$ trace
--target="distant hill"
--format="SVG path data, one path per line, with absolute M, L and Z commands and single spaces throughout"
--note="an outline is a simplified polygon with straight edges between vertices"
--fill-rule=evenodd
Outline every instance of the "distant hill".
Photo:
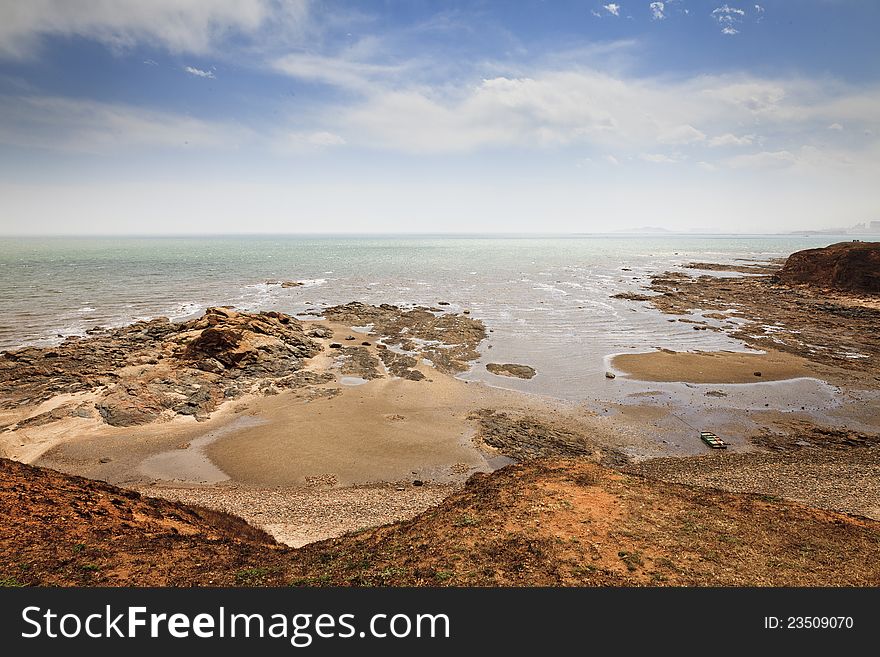
M 616 233 L 639 234 L 671 234 L 676 232 L 662 227 L 648 226 L 643 227 L 613 231 Z
M 858 223 L 850 227 L 846 228 L 841 227 L 815 230 L 815 229 L 790 231 L 788 234 L 819 235 L 880 235 L 880 221 L 867 221 Z

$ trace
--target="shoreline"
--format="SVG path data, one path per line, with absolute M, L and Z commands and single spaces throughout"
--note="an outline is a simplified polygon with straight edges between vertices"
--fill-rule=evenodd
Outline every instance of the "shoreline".
M 89 390 L 56 393 L 34 405 L 0 411 L 5 456 L 137 489 L 144 493 L 201 504 L 235 513 L 295 546 L 370 526 L 405 519 L 436 505 L 475 473 L 488 472 L 511 462 L 519 447 L 490 428 L 502 426 L 502 434 L 535 440 L 535 454 L 553 456 L 583 455 L 619 467 L 648 468 L 661 456 L 683 465 L 672 476 L 724 487 L 730 473 L 707 479 L 689 465 L 706 450 L 694 434 L 700 423 L 717 430 L 745 463 L 766 451 L 762 431 L 785 437 L 803 426 L 856 427 L 856 438 L 880 431 L 880 419 L 871 414 L 870 368 L 851 378 L 839 367 L 760 342 L 760 352 L 657 350 L 645 353 L 608 354 L 606 361 L 619 378 L 607 383 L 611 397 L 574 402 L 457 377 L 476 361 L 486 328 L 479 322 L 441 308 L 348 305 L 329 308 L 329 318 L 298 320 L 275 313 L 249 314 L 225 310 L 212 322 L 193 320 L 169 327 L 153 321 L 160 335 L 183 336 L 158 356 L 149 350 L 133 364 L 124 361 L 116 376 Z M 113 427 L 87 408 L 114 396 L 127 375 L 140 379 L 152 370 L 184 378 L 174 393 L 194 406 L 157 411 L 153 421 Z M 218 386 L 236 365 L 200 364 L 195 379 L 168 366 L 200 332 L 234 320 L 246 338 L 217 352 L 218 359 L 243 354 L 259 366 L 252 378 L 235 375 L 231 389 L 247 384 L 229 400 Z M 732 279 L 701 277 L 683 289 L 681 303 L 674 294 L 642 299 L 661 312 L 677 314 L 707 288 L 712 292 Z M 278 350 L 276 334 L 306 355 L 301 364 L 277 373 L 261 364 L 260 349 Z M 873 471 L 876 450 L 858 448 L 820 468 L 851 468 Z M 795 500 L 801 488 L 790 471 L 778 483 Z M 767 385 L 790 391 L 771 404 L 759 404 Z M 252 317 L 267 317 L 279 327 L 251 332 Z M 828 493 L 809 490 L 804 501 L 829 505 Z M 670 275 L 656 273 L 650 285 L 663 287 Z M 877 518 L 880 510 L 863 505 L 860 511 Z M 755 286 L 756 280 L 739 277 L 735 285 Z M 802 456 L 791 451 L 782 460 L 792 464 Z M 749 485 L 771 487 L 766 481 Z

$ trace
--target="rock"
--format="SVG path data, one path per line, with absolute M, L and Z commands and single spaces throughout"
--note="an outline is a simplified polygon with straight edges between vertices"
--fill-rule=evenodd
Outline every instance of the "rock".
M 335 342 L 334 342 L 329 345 L 329 348 L 334 349 L 342 349 L 342 344 Z
M 362 343 L 361 341 L 361 346 L 367 346 L 367 347 L 371 346 L 371 343 L 367 341 L 363 341 Z
M 442 306 L 449 306 L 450 304 L 449 302 L 445 301 L 439 301 L 437 304 L 437 305 Z
M 796 252 L 790 255 L 776 277 L 781 282 L 788 284 L 805 284 L 817 287 L 870 295 L 880 295 L 880 242 L 865 242 L 856 241 L 837 243 L 824 248 L 810 249 Z
M 357 337 L 350 335 L 345 338 L 346 341 L 355 341 Z
M 536 372 L 532 367 L 525 365 L 509 363 L 505 364 L 490 363 L 486 365 L 486 369 L 490 372 L 497 375 L 513 377 L 524 379 L 530 379 L 534 377 Z
M 424 482 L 422 480 L 416 479 L 414 481 L 413 479 L 412 485 L 417 487 L 425 485 L 424 484 Z
M 468 418 L 477 422 L 478 432 L 475 442 L 486 445 L 513 459 L 521 461 L 536 458 L 566 456 L 586 456 L 592 452 L 586 441 L 585 437 L 561 426 L 555 426 L 530 416 L 516 417 L 489 409 L 482 409 L 471 414 Z
M 324 339 L 333 338 L 333 332 L 330 328 L 323 326 L 315 326 L 308 332 L 308 336 L 316 338 Z
M 95 404 L 97 410 L 106 423 L 112 426 L 132 426 L 144 424 L 157 420 L 161 414 L 167 407 L 167 401 L 145 389 L 132 390 L 120 387 L 121 389 L 114 391 Z
M 759 377 L 763 376 L 761 375 L 763 374 L 759 371 L 755 371 L 754 374 L 754 376 Z
M 299 287 L 305 285 L 301 282 L 297 281 L 285 281 L 281 283 L 281 287 L 284 288 L 288 288 Z
M 486 337 L 486 330 L 481 321 L 454 313 L 436 314 L 427 308 L 419 307 L 407 310 L 388 304 L 373 306 L 357 302 L 326 308 L 323 315 L 329 320 L 351 326 L 373 325 L 372 334 L 382 336 L 383 342 L 390 346 L 399 346 L 404 350 L 414 352 L 432 362 L 435 368 L 443 372 L 453 374 L 465 371 L 469 368 L 469 362 L 478 359 L 477 345 Z
M 609 371 L 606 371 L 605 373 L 605 377 L 609 379 L 613 379 L 615 378 L 615 374 Z
M 108 457 L 102 457 L 99 459 L 99 463 L 104 464 L 108 463 L 112 461 L 112 458 Z
M 360 346 L 342 348 L 342 356 L 339 368 L 340 373 L 347 376 L 354 376 L 369 380 L 383 377 L 379 370 L 379 361 L 367 348 Z
M 636 301 L 648 301 L 653 297 L 645 295 L 629 292 L 622 292 L 612 295 L 611 294 L 611 298 L 622 299 Z

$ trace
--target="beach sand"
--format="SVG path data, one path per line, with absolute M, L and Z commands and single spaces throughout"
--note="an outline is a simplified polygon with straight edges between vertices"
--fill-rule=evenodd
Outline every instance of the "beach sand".
M 611 362 L 613 368 L 635 379 L 644 381 L 731 384 L 752 383 L 764 381 L 776 381 L 815 376 L 815 370 L 807 360 L 782 352 L 748 353 L 726 351 L 712 352 L 676 352 L 668 350 L 660 350 L 655 352 L 615 355 Z

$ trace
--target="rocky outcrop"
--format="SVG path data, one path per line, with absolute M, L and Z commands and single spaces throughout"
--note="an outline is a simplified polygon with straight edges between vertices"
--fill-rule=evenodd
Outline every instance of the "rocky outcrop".
M 788 284 L 805 284 L 817 287 L 859 294 L 880 295 L 880 242 L 861 242 L 855 241 L 838 243 L 827 247 L 800 251 L 791 254 L 777 276 L 779 281 Z
M 46 349 L 28 348 L 0 354 L 0 408 L 14 408 L 38 404 L 60 394 L 93 391 L 100 395 L 94 406 L 106 423 L 115 426 L 128 426 L 149 423 L 164 416 L 189 415 L 203 420 L 225 399 L 237 397 L 266 380 L 287 380 L 303 367 L 305 360 L 320 352 L 321 347 L 306 335 L 300 322 L 279 312 L 240 313 L 228 308 L 209 308 L 201 318 L 183 323 L 173 323 L 164 318 L 134 324 L 122 328 L 95 332 L 86 338 L 70 338 L 58 346 Z

